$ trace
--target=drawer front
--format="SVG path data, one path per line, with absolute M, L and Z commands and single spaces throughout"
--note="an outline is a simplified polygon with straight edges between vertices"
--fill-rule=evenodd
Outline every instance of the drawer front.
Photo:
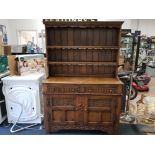
M 44 85 L 44 89 L 43 90 L 45 94 L 93 94 L 110 95 L 122 95 L 122 85 L 70 85 L 66 84 L 62 85 L 50 84 L 52 85 L 48 84 L 50 85 Z

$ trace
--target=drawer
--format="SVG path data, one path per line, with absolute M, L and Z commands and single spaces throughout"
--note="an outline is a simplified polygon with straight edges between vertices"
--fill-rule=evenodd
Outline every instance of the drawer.
M 105 95 L 103 94 L 108 95 L 122 95 L 122 85 L 95 85 L 97 84 L 93 85 L 94 84 L 90 85 L 75 85 L 65 84 L 61 85 L 57 84 L 47 84 L 49 85 L 44 85 L 43 88 L 43 92 L 46 94 L 98 94 Z

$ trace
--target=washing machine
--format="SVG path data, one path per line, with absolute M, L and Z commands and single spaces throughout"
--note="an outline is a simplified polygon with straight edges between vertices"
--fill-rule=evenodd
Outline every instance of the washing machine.
M 41 85 L 43 79 L 44 81 L 45 77 L 45 74 L 39 73 L 37 74 L 35 74 L 23 76 L 10 76 L 3 78 L 2 77 L 3 85 L 3 92 L 5 96 L 7 113 L 8 121 L 8 123 L 41 123 L 42 119 L 43 111 L 41 110 L 43 106 L 42 83 Z

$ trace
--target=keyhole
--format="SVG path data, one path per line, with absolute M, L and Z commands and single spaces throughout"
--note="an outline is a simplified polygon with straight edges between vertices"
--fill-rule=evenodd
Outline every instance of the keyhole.
M 13 110 L 13 107 L 11 107 L 11 110 Z
M 13 87 L 9 88 L 12 89 L 12 88 Z
M 32 109 L 34 112 L 34 107 Z
M 33 89 L 31 88 L 29 87 L 29 89 Z

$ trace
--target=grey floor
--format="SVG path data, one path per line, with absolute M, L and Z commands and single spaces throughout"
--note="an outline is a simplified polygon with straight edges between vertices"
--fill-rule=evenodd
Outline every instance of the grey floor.
M 60 131 L 48 134 L 46 134 L 46 133 L 42 124 L 38 124 L 38 125 L 33 127 L 29 129 L 25 129 L 16 133 L 12 133 L 11 134 L 10 129 L 12 125 L 13 124 L 8 124 L 6 120 L 5 123 L 4 121 L 0 126 L 0 135 L 108 135 L 106 132 L 96 131 L 89 131 L 73 130 L 60 130 Z M 142 132 L 141 131 L 141 126 L 139 126 L 131 124 L 123 124 L 121 123 L 119 128 L 118 135 L 143 135 L 146 133 Z M 23 126 L 25 125 L 21 124 L 22 127 L 25 127 Z

